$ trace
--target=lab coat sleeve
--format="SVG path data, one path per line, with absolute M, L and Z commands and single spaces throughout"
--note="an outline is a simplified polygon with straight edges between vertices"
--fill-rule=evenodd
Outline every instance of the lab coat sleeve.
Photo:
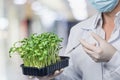
M 82 72 L 79 70 L 78 69 L 76 65 L 77 65 L 75 61 L 74 53 L 75 52 L 71 53 L 68 55 L 67 56 L 71 57 L 70 58 L 69 62 L 69 66 L 64 69 L 63 73 L 56 77 L 55 80 L 82 80 L 82 77 L 81 79 Z M 75 45 L 77 44 L 74 42 L 76 42 L 75 39 L 77 37 L 76 34 L 78 32 L 74 32 L 77 30 L 74 28 L 72 28 L 70 32 L 69 39 L 68 38 L 68 43 L 65 53 L 66 53 Z M 65 55 L 65 56 L 66 56 L 67 55 Z M 79 73 L 78 74 L 78 72 L 79 72 Z
M 120 51 L 116 51 L 116 52 L 113 56 L 111 60 L 107 63 L 104 64 L 104 80 L 120 80 Z

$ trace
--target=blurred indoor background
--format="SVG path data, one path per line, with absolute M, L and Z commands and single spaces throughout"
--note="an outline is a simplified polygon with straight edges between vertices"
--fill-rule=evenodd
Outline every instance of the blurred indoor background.
M 22 62 L 19 56 L 20 55 L 13 55 L 11 59 L 9 56 L 9 49 L 13 43 L 23 38 L 28 36 L 33 33 L 52 32 L 56 33 L 57 34 L 61 37 L 65 39 L 64 40 L 62 44 L 63 48 L 60 52 L 60 55 L 64 54 L 65 46 L 66 48 L 67 41 L 71 27 L 72 27 L 79 22 L 80 22 L 88 18 L 93 15 L 96 11 L 92 8 L 87 1 L 88 0 L 0 0 L 0 80 L 30 80 L 29 78 L 23 75 L 21 70 L 20 65 Z

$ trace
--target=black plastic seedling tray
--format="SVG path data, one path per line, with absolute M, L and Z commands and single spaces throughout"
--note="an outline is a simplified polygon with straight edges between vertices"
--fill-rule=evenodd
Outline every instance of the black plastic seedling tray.
M 24 64 L 21 65 L 23 74 L 25 75 L 34 76 L 44 76 L 49 75 L 53 73 L 57 70 L 61 70 L 60 69 L 68 66 L 69 64 L 69 57 L 62 57 L 61 55 L 61 61 L 58 62 L 49 66 L 42 68 L 29 67 L 25 67 Z

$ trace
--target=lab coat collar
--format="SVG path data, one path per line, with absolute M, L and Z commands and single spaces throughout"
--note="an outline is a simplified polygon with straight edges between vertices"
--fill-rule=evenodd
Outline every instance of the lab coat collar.
M 86 22 L 84 22 L 83 20 L 83 22 L 87 25 L 81 26 L 82 29 L 87 29 L 87 30 L 91 29 L 89 30 L 97 28 L 98 24 L 102 21 L 102 13 L 97 13 L 97 14 L 87 20 L 86 21 Z M 87 22 L 90 22 L 88 23 L 86 24 L 86 23 Z
M 102 13 L 98 13 L 93 23 L 94 26 L 93 27 L 94 29 L 98 27 L 98 23 L 99 24 L 103 21 L 102 18 Z
M 116 27 L 115 28 L 115 29 L 119 29 L 120 27 L 120 11 L 115 15 L 115 19 L 114 22 Z
M 120 10 L 119 12 L 117 12 L 116 16 L 115 14 L 116 17 L 120 16 Z
M 102 23 L 103 19 L 102 21 L 102 13 L 100 13 L 98 12 L 97 14 L 87 20 L 86 22 L 90 22 L 88 23 L 87 24 L 83 21 L 85 24 L 86 25 L 80 27 L 83 29 L 89 29 L 87 30 L 91 29 L 94 29 L 98 27 L 98 24 Z M 120 10 L 115 16 L 115 21 L 114 19 L 115 27 L 116 29 L 120 28 Z

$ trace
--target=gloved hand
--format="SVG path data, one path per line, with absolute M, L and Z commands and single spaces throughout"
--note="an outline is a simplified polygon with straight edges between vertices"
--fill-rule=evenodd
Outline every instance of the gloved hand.
M 106 41 L 96 34 L 92 32 L 91 34 L 93 38 L 97 41 L 99 45 L 97 47 L 96 44 L 90 44 L 84 40 L 82 39 L 81 38 L 80 42 L 83 47 L 83 48 L 88 55 L 96 62 L 108 62 L 112 57 L 115 53 L 117 51 L 116 48 L 115 48 Z
M 53 79 L 57 76 L 61 74 L 63 71 L 63 70 L 62 68 L 59 72 L 59 70 L 55 71 L 56 72 L 52 75 L 41 77 L 36 77 L 40 80 L 49 80 Z

